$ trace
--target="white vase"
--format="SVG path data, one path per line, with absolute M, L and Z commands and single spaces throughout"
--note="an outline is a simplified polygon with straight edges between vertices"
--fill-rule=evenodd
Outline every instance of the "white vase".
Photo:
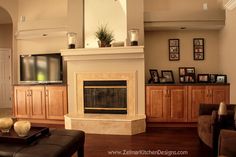
M 14 129 L 18 136 L 22 137 L 27 136 L 29 131 L 31 127 L 31 123 L 28 121 L 18 121 L 14 123 Z
M 13 124 L 13 122 L 12 118 L 8 117 L 4 117 L 6 118 L 0 118 L 0 130 L 4 133 L 10 132 L 9 131 Z

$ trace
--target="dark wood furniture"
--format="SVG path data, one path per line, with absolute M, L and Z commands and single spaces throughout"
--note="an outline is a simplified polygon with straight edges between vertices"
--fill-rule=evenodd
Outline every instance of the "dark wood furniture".
M 79 157 L 83 157 L 84 155 L 84 148 L 85 134 L 83 131 L 73 130 L 55 129 L 50 131 L 51 135 L 41 137 L 36 141 L 35 141 L 30 144 L 16 144 L 0 142 L 0 156 L 3 157 L 71 157 L 76 151 Z
M 192 84 L 184 85 L 186 84 L 174 85 L 158 84 L 156 85 L 146 85 L 146 110 L 147 122 L 154 122 L 169 123 L 173 122 L 176 123 L 197 122 L 198 118 L 199 108 L 199 103 L 211 103 L 218 104 L 222 101 L 229 104 L 229 84 L 222 85 L 214 84 L 216 85 L 206 84 Z
M 67 86 L 63 85 L 16 85 L 18 86 L 14 86 L 14 109 L 13 107 L 15 117 L 19 119 L 25 119 L 29 120 L 34 123 L 64 124 L 64 115 L 68 112 L 67 109 Z

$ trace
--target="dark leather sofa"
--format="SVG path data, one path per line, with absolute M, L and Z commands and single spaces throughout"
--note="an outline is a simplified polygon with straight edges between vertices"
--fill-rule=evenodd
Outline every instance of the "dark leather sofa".
M 236 157 L 236 131 L 230 130 L 223 130 L 225 129 L 221 130 L 219 138 L 219 148 L 218 152 L 219 156 L 234 157 Z
M 74 130 L 56 129 L 50 131 L 51 135 L 49 136 L 45 136 L 29 144 L 24 144 L 4 143 L 0 142 L 0 156 L 3 157 L 71 157 L 76 151 L 78 155 L 78 157 L 84 157 L 84 151 L 85 133 L 82 131 Z
M 220 132 L 220 130 L 226 128 L 230 129 L 234 127 L 234 111 L 235 105 L 231 104 L 228 104 L 227 107 L 227 112 L 228 112 L 227 116 L 224 117 L 224 121 L 219 122 L 218 119 L 218 112 L 219 104 L 200 104 L 199 110 L 198 125 L 198 133 L 199 137 L 203 143 L 213 149 L 214 155 L 215 156 L 217 156 L 218 148 L 218 140 Z

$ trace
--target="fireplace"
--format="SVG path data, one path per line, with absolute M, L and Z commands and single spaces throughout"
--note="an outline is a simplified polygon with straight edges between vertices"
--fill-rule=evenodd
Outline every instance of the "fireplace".
M 62 51 L 62 56 L 66 62 L 68 86 L 68 109 L 69 113 L 65 116 L 65 129 L 77 129 L 85 131 L 86 133 L 101 134 L 133 135 L 146 131 L 145 130 L 146 125 L 145 106 L 145 99 L 144 60 L 144 52 L 142 46 L 131 46 L 129 47 L 101 48 L 95 49 L 69 49 Z
M 95 113 L 116 114 L 127 114 L 127 82 L 124 80 L 120 80 L 114 81 L 116 80 L 107 80 L 105 81 L 84 81 L 84 113 Z

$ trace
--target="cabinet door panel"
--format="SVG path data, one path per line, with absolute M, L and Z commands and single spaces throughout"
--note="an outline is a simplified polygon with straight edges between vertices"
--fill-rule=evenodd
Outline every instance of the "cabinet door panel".
M 147 120 L 151 122 L 166 121 L 167 119 L 166 107 L 167 107 L 164 100 L 165 92 L 164 88 L 162 87 L 149 87 L 151 88 L 147 88 L 147 109 L 146 107 L 147 115 Z
M 220 102 L 224 102 L 228 104 L 229 102 L 229 87 L 227 86 L 214 86 L 213 88 L 212 86 L 212 90 L 211 94 L 212 98 L 212 103 L 215 104 L 219 104 Z
M 30 114 L 32 119 L 45 119 L 45 95 L 44 86 L 33 86 L 31 87 L 30 88 Z
M 175 86 L 177 87 L 171 87 L 167 89 L 169 89 L 170 103 L 170 116 L 169 121 L 174 122 L 183 122 L 187 121 L 187 89 L 184 87 L 179 87 Z
M 29 105 L 28 93 L 29 95 L 28 91 L 28 87 L 15 86 L 14 91 L 14 112 L 16 117 L 19 118 L 29 118 L 30 116 L 29 111 L 29 107 L 28 103 Z
M 64 116 L 67 112 L 67 96 L 66 87 L 58 86 L 49 86 L 47 87 L 46 88 L 46 113 L 47 119 L 56 120 L 64 120 Z
M 188 121 L 191 122 L 197 122 L 199 111 L 199 106 L 201 103 L 205 103 L 206 101 L 205 99 L 206 95 L 206 91 L 205 86 L 190 86 L 188 90 Z

